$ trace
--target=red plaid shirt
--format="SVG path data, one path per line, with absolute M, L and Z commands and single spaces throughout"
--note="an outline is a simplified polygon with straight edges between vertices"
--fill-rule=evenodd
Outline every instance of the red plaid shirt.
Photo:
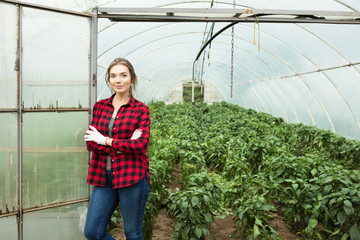
M 112 139 L 113 137 L 112 147 L 108 146 L 100 145 L 92 141 L 86 142 L 87 149 L 93 153 L 90 164 L 87 183 L 98 186 L 104 186 L 106 179 L 106 169 L 107 155 L 111 155 L 112 163 L 111 161 L 112 181 L 114 188 L 126 187 L 134 184 L 141 180 L 145 173 L 149 183 L 149 161 L 146 152 L 149 143 L 150 133 L 150 118 L 149 109 L 146 105 L 131 97 L 129 103 L 121 107 L 118 112 L 114 121 L 112 132 Z M 114 110 L 112 103 L 113 95 L 110 98 L 98 101 L 94 106 L 91 124 L 104 136 L 108 136 L 108 126 L 113 114 Z M 142 130 L 142 136 L 135 140 L 130 140 L 133 133 L 138 128 Z M 117 154 L 118 150 L 123 153 Z

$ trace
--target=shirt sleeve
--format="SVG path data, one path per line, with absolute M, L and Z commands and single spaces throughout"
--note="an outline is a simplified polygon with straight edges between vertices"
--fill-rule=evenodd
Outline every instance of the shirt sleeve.
M 118 151 L 126 153 L 146 153 L 147 148 L 148 148 L 150 136 L 150 117 L 149 108 L 145 105 L 141 113 L 139 124 L 137 128 L 142 130 L 142 134 L 140 138 L 134 140 L 132 139 L 113 139 L 112 145 L 113 149 L 115 149 Z
M 109 146 L 100 145 L 93 141 L 87 141 L 86 144 L 87 150 L 101 154 L 114 155 L 116 155 L 116 150 Z M 91 125 L 92 126 L 96 127 L 98 124 L 99 119 L 101 114 L 101 107 L 99 103 L 100 102 L 96 102 L 93 108 L 93 111 Z

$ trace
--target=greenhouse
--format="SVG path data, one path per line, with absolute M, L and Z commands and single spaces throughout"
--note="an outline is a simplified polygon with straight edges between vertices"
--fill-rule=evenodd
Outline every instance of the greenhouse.
M 210 227 L 219 217 L 231 216 L 234 226 L 233 239 L 293 239 L 278 235 L 269 221 L 277 214 L 285 221 L 288 229 L 300 239 L 360 239 L 360 0 L 271 0 L 196 1 L 160 0 L 0 0 L 0 59 L 0 218 L 0 240 L 29 239 L 85 239 L 83 232 L 92 187 L 86 183 L 91 155 L 84 141 L 84 135 L 90 123 L 94 104 L 99 100 L 111 97 L 111 92 L 105 81 L 108 66 L 117 57 L 126 58 L 134 65 L 138 81 L 133 97 L 149 106 L 151 118 L 151 141 L 147 152 L 150 163 L 150 195 L 145 209 L 144 226 L 144 239 L 208 239 L 217 236 Z M 172 219 L 171 238 L 157 237 L 153 229 L 155 220 L 164 205 Z M 181 173 L 181 179 L 174 180 L 174 167 Z M 177 180 L 181 186 L 176 190 L 168 187 Z M 184 205 L 194 207 L 185 214 Z M 115 225 L 122 221 L 115 215 Z

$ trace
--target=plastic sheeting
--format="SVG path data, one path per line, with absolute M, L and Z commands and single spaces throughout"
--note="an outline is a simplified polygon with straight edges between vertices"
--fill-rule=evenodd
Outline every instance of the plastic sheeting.
M 355 106 L 358 99 L 357 88 L 360 78 L 359 66 L 360 62 L 360 49 L 356 47 L 360 34 L 360 25 L 325 24 L 261 23 L 237 23 L 234 28 L 233 91 L 230 86 L 231 70 L 231 28 L 219 35 L 204 52 L 195 65 L 195 80 L 214 86 L 224 100 L 238 105 L 284 118 L 288 122 L 309 124 L 333 131 L 350 138 L 360 139 L 359 107 Z M 192 69 L 194 60 L 211 28 L 213 23 L 191 23 L 111 22 L 106 19 L 99 19 L 98 52 L 98 97 L 103 98 L 110 94 L 103 78 L 107 65 L 116 57 L 126 57 L 132 62 L 139 77 L 139 86 L 135 94 L 141 101 L 168 100 L 173 94 L 173 90 L 178 84 L 192 81 Z M 236 8 L 336 11 L 358 11 L 360 7 L 358 1 L 334 1 L 330 0 L 312 1 L 259 1 L 236 1 Z M 137 1 L 98 1 L 99 6 L 112 7 L 125 7 L 210 8 L 233 8 L 233 1 L 209 1 Z M 230 23 L 214 23 L 214 34 Z
M 350 138 L 360 139 L 359 109 L 356 105 L 358 99 L 355 86 L 359 85 L 360 72 L 359 68 L 360 58 L 360 49 L 356 47 L 360 34 L 360 25 L 326 24 L 254 23 L 239 23 L 234 26 L 233 75 L 233 88 L 230 84 L 231 72 L 231 29 L 226 30 L 213 41 L 195 65 L 195 80 L 216 88 L 221 98 L 226 101 L 284 118 L 288 122 L 310 124 L 339 133 Z M 134 65 L 140 80 L 136 94 L 139 99 L 147 103 L 156 100 L 167 101 L 177 85 L 192 81 L 193 61 L 213 26 L 215 34 L 228 23 L 195 23 L 111 22 L 106 19 L 99 19 L 98 46 L 98 99 L 110 95 L 103 78 L 106 67 L 116 57 L 124 57 L 129 59 Z M 164 7 L 173 8 L 254 8 L 252 9 L 339 11 L 358 12 L 360 8 L 360 1 L 352 0 L 287 1 L 279 0 L 270 2 L 263 0 L 235 1 L 235 7 L 233 1 L 184 1 L 170 0 L 165 2 L 158 0 L 151 1 L 99 0 L 56 1 L 28 0 L 28 4 L 35 4 L 74 11 L 89 12 L 95 7 L 152 8 Z M 24 85 L 29 89 L 24 96 L 25 107 L 39 104 L 56 104 L 50 96 L 31 94 L 34 85 L 25 78 Z M 87 94 L 85 85 L 76 79 L 82 79 L 80 70 L 69 78 L 69 82 L 85 86 L 78 95 L 80 99 L 62 98 L 65 107 L 77 105 L 86 105 Z M 14 96 L 6 93 L 16 88 L 16 82 L 9 81 L 0 93 L 4 107 L 13 107 L 16 102 Z M 16 11 L 1 21 L 9 32 L 14 31 Z M 79 26 L 83 23 L 65 25 L 69 22 L 77 23 L 70 19 L 64 20 L 60 18 L 58 27 L 84 31 Z M 6 51 L 2 51 L 4 62 L 11 64 L 13 55 L 5 53 L 17 45 L 11 45 L 11 37 Z M 33 43 L 27 42 L 36 52 L 36 41 L 40 46 L 45 44 L 42 40 L 33 38 Z M 15 72 L 6 71 L 8 79 L 15 79 Z M 24 55 L 25 61 L 32 56 L 31 52 Z M 54 29 L 49 21 L 48 32 Z M 71 41 L 71 31 L 65 36 Z M 37 32 L 30 29 L 30 37 Z M 55 49 L 56 44 L 47 46 L 51 49 Z M 43 48 L 44 55 L 51 50 Z M 85 68 L 80 68 L 84 73 L 89 71 Z M 32 24 L 29 20 L 23 24 Z M 76 54 L 70 59 L 76 59 Z
M 350 138 L 360 139 L 359 108 L 355 106 L 358 99 L 356 91 L 360 76 L 359 65 L 360 48 L 355 47 L 360 37 L 360 25 L 327 24 L 253 23 L 237 23 L 234 28 L 233 89 L 230 85 L 231 71 L 231 29 L 226 30 L 213 41 L 195 65 L 195 79 L 215 87 L 223 100 L 272 114 L 293 123 L 303 122 L 336 132 Z M 129 59 L 134 65 L 140 80 L 136 94 L 139 99 L 145 102 L 157 100 L 168 100 L 172 91 L 179 84 L 192 81 L 193 62 L 211 28 L 212 23 L 195 23 L 111 22 L 106 19 L 99 19 L 98 46 L 98 99 L 110 95 L 103 78 L 106 67 L 116 57 L 124 57 Z M 280 0 L 270 2 L 263 0 L 235 1 L 235 7 L 233 1 L 182 1 L 170 0 L 165 2 L 158 0 L 151 1 L 101 0 L 55 1 L 29 0 L 24 2 L 75 11 L 90 11 L 95 7 L 113 7 L 156 8 L 160 7 L 175 8 L 241 8 L 312 11 L 340 11 L 359 12 L 360 3 L 355 0 L 284 1 Z M 25 95 L 25 106 L 31 106 L 39 101 L 51 104 L 50 96 L 39 99 L 31 95 Z M 79 105 L 85 104 L 86 92 L 85 87 L 83 93 L 77 94 L 82 99 L 73 99 Z M 15 101 L 7 93 L 0 94 L 7 97 L 5 106 L 13 106 Z M 228 23 L 215 23 L 214 34 Z M 3 20 L 7 26 L 15 25 L 11 17 Z M 6 88 L 16 88 L 16 83 L 9 83 Z M 64 106 L 71 106 L 76 104 L 70 101 Z M 80 29 L 76 24 L 67 28 Z M 63 24 L 65 28 L 67 22 L 59 19 Z M 72 83 L 77 82 L 75 74 Z M 28 88 L 33 87 L 30 82 Z

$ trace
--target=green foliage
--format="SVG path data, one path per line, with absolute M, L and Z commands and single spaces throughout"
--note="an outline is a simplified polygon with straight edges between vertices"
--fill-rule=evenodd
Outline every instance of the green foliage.
M 213 221 L 213 216 L 208 209 L 212 206 L 211 205 L 212 196 L 203 189 L 190 189 L 186 191 L 181 191 L 173 193 L 169 196 L 169 209 L 168 211 L 170 215 L 175 215 L 176 219 L 174 223 L 175 234 L 173 235 L 174 239 L 204 239 L 210 235 L 208 229 L 210 225 Z
M 203 239 L 210 236 L 209 230 L 208 229 L 213 221 L 215 213 L 219 208 L 219 203 L 221 199 L 221 189 L 217 182 L 217 174 L 209 174 L 205 171 L 200 173 L 194 173 L 189 175 L 186 179 L 185 188 L 188 190 L 171 193 L 168 199 L 168 213 L 177 217 L 174 223 L 175 234 L 173 235 L 174 239 Z
M 224 189 L 224 201 L 227 207 L 231 207 L 234 209 L 233 216 L 238 227 L 234 235 L 239 231 L 241 236 L 247 236 L 247 239 L 270 239 L 277 239 L 277 232 L 273 229 L 272 229 L 268 223 L 268 219 L 272 217 L 268 213 L 278 211 L 272 204 L 269 195 L 270 191 L 265 185 L 266 183 L 263 176 L 247 174 L 245 171 L 242 175 L 236 175 L 233 181 L 228 182 L 226 189 Z
M 112 215 L 110 219 L 109 223 L 107 227 L 107 230 L 110 232 L 115 231 L 113 230 L 118 229 L 119 223 L 120 225 L 123 220 L 121 212 L 120 207 L 118 206 Z
M 349 168 L 358 169 L 360 165 L 360 141 L 350 140 L 334 134 L 327 130 L 322 130 L 309 126 L 305 126 L 301 124 L 297 125 L 292 125 L 294 134 L 296 134 L 299 145 L 300 144 L 304 147 L 313 148 L 321 152 L 326 155 L 332 160 L 338 160 L 344 165 Z
M 186 162 L 182 164 L 182 181 L 183 183 L 187 181 L 187 177 L 188 179 L 190 175 L 199 171 L 198 166 L 196 164 L 186 163 Z
M 175 216 L 175 239 L 202 239 L 209 238 L 209 227 L 214 218 L 225 209 L 232 208 L 237 231 L 250 239 L 279 239 L 276 233 L 268 224 L 272 211 L 283 215 L 289 226 L 305 239 L 331 239 L 352 240 L 359 239 L 360 205 L 360 142 L 346 139 L 330 132 L 301 124 L 287 124 L 281 119 L 224 102 L 209 105 L 203 104 L 176 104 L 166 105 L 162 102 L 156 102 L 150 106 L 152 125 L 150 143 L 148 154 L 150 158 L 151 182 L 151 191 L 145 212 L 144 224 L 150 229 L 161 203 L 167 203 L 168 213 Z M 182 169 L 181 191 L 171 192 L 164 188 L 171 178 L 170 173 L 177 162 Z M 146 239 L 151 239 L 151 230 L 146 230 Z

